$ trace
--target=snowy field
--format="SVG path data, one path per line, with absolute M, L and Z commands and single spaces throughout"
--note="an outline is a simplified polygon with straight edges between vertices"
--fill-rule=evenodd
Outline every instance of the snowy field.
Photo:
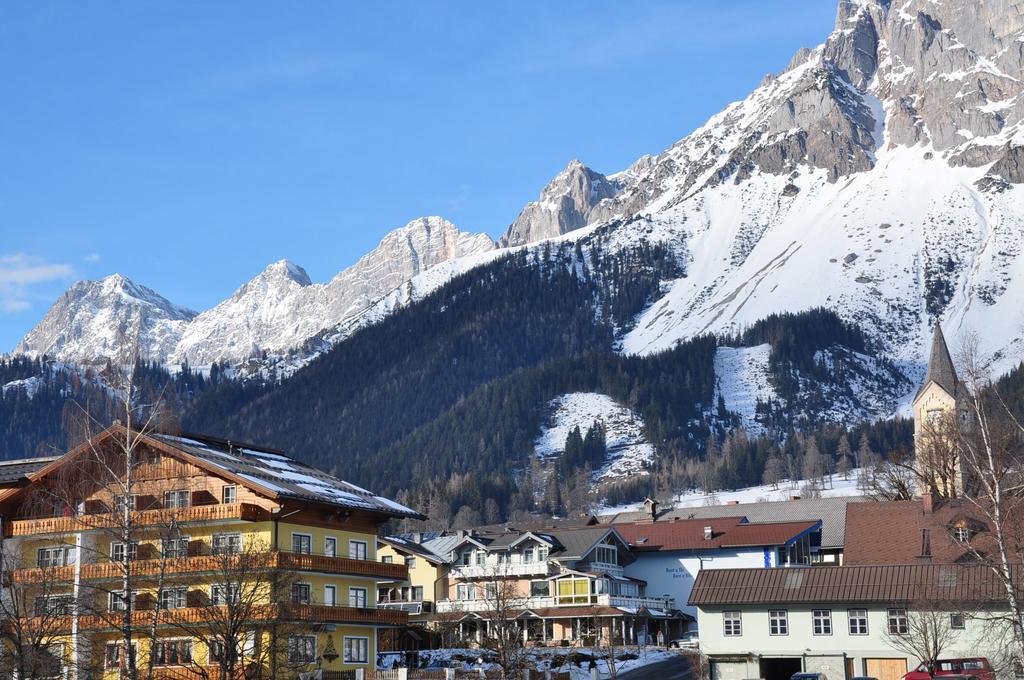
M 731 491 L 721 491 L 708 495 L 693 491 L 681 493 L 674 497 L 673 504 L 675 508 L 720 505 L 732 503 L 749 503 L 786 500 L 793 495 L 799 495 L 806 481 L 800 480 L 793 482 L 787 480 L 779 483 L 777 488 L 773 485 L 762 485 Z M 857 478 L 862 469 L 853 469 L 845 479 L 840 473 L 825 478 L 825 483 L 820 489 L 820 497 L 860 496 L 864 493 L 857 488 Z M 603 506 L 597 509 L 596 514 L 610 514 L 640 510 L 643 503 L 637 503 L 611 507 Z
M 570 648 L 531 648 L 525 651 L 530 664 L 538 670 L 569 671 L 573 680 L 590 680 L 589 661 L 594 658 L 600 677 L 609 679 L 610 675 L 607 659 L 607 651 L 602 649 Z M 469 669 L 481 668 L 488 670 L 498 667 L 493 663 L 479 661 L 486 652 L 478 649 L 439 649 L 419 652 L 420 659 L 427 658 L 427 668 L 463 667 Z M 616 647 L 615 672 L 622 673 L 664 661 L 680 654 L 670 650 L 654 648 L 641 649 Z M 404 653 L 384 653 L 379 655 L 380 668 L 389 668 L 404 657 Z
M 716 392 L 712 403 L 716 404 L 720 395 L 724 401 L 727 409 L 738 414 L 741 418 L 745 428 L 754 435 L 760 434 L 763 428 L 755 421 L 757 401 L 765 402 L 778 397 L 769 380 L 769 357 L 771 350 L 771 345 L 767 343 L 753 347 L 719 347 L 716 351 L 714 362 L 714 370 L 716 378 Z
M 608 456 L 605 464 L 593 474 L 595 482 L 608 481 L 647 473 L 646 466 L 654 460 L 654 446 L 647 442 L 643 433 L 644 423 L 638 415 L 606 395 L 597 393 L 569 393 L 556 398 L 547 404 L 551 414 L 548 424 L 535 442 L 535 449 L 538 456 L 543 459 L 556 457 L 564 451 L 567 436 L 574 427 L 579 427 L 583 436 L 594 423 L 601 421 L 605 424 Z

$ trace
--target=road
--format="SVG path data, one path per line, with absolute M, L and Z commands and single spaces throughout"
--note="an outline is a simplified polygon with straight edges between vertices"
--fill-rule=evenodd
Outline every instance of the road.
M 674 658 L 661 662 L 653 664 L 619 675 L 617 680 L 688 680 L 692 677 L 689 663 L 684 656 L 680 655 Z

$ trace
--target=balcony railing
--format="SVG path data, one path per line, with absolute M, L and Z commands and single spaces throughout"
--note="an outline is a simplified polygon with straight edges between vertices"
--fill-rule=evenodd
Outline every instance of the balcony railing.
M 270 512 L 256 505 L 245 503 L 198 505 L 184 508 L 164 508 L 132 512 L 131 521 L 135 526 L 147 526 L 167 524 L 173 521 L 180 525 L 229 520 L 256 521 L 265 521 L 270 519 Z M 120 519 L 109 513 L 102 513 L 63 517 L 13 520 L 6 524 L 7 536 L 12 537 L 76 533 L 99 529 L 117 528 L 120 524 Z
M 548 574 L 550 567 L 546 561 L 538 561 L 534 562 L 510 564 L 465 565 L 454 565 L 450 571 L 453 578 L 485 578 L 542 575 Z
M 408 568 L 403 564 L 390 564 L 376 561 L 283 552 L 277 552 L 264 555 L 203 555 L 177 558 L 133 560 L 130 564 L 133 575 L 141 577 L 162 574 L 170 576 L 185 574 L 214 573 L 235 570 L 243 559 L 248 560 L 247 569 L 276 569 L 371 577 L 389 581 L 401 581 L 408 578 Z M 14 570 L 10 576 L 17 582 L 30 583 L 40 583 L 50 581 L 69 581 L 73 579 L 75 566 L 56 567 L 58 568 L 27 568 Z M 123 564 L 114 562 L 96 562 L 81 565 L 81 580 L 121 579 L 124 574 Z M 264 557 L 267 563 L 261 564 L 258 560 Z
M 417 615 L 433 612 L 433 601 L 422 601 L 418 600 L 414 601 L 400 600 L 386 600 L 377 602 L 377 607 L 383 609 L 389 609 L 407 612 L 409 615 Z
M 298 621 L 319 623 L 358 624 L 390 626 L 400 626 L 408 624 L 408 613 L 400 611 L 317 604 L 266 604 L 247 608 L 246 618 L 256 621 Z M 165 609 L 158 612 L 158 625 L 170 625 L 174 626 L 200 624 L 223 619 L 224 614 L 213 613 L 213 609 L 226 610 L 225 606 L 211 606 Z M 115 629 L 123 625 L 122 612 L 110 612 L 102 614 L 83 614 L 78 619 L 78 628 L 84 630 L 96 630 Z M 46 629 L 55 632 L 71 630 L 73 617 L 69 616 L 48 618 L 45 623 Z M 152 609 L 137 609 L 131 615 L 133 626 L 146 626 L 151 625 L 154 613 Z M 33 619 L 26 619 L 30 626 Z
M 513 609 L 541 609 L 562 607 L 597 606 L 607 606 L 628 609 L 637 609 L 644 608 L 651 609 L 670 610 L 675 608 L 674 598 L 656 597 L 632 597 L 602 594 L 603 595 L 539 596 L 511 600 L 503 604 Z M 474 600 L 442 600 L 437 602 L 437 611 L 440 613 L 489 611 L 495 608 L 494 600 L 476 599 Z

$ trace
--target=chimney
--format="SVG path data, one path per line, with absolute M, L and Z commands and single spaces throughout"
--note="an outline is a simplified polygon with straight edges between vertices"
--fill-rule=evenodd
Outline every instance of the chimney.
M 921 550 L 918 559 L 923 560 L 930 560 L 932 556 L 930 541 L 930 530 L 926 528 L 921 528 Z
M 923 513 L 927 514 L 932 514 L 934 511 L 934 496 L 930 493 L 924 493 L 921 497 Z
M 658 502 L 650 498 L 646 498 L 643 503 L 645 510 L 649 516 L 652 521 L 657 518 Z
M 712 540 L 713 536 L 713 530 L 711 526 L 705 526 L 703 529 L 704 540 Z
M 422 532 L 414 532 L 412 536 L 413 543 L 420 544 L 423 542 L 423 536 Z

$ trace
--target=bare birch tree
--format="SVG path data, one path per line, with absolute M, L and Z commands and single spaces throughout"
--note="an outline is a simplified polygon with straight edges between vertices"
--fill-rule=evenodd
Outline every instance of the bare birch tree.
M 955 642 L 957 638 L 957 631 L 952 628 L 950 621 L 950 612 L 941 610 L 936 603 L 928 603 L 920 602 L 902 610 L 906 613 L 905 620 L 895 627 L 891 626 L 884 631 L 884 639 L 889 646 L 919 660 L 921 664 L 927 668 L 930 675 L 934 674 L 936 663 Z

